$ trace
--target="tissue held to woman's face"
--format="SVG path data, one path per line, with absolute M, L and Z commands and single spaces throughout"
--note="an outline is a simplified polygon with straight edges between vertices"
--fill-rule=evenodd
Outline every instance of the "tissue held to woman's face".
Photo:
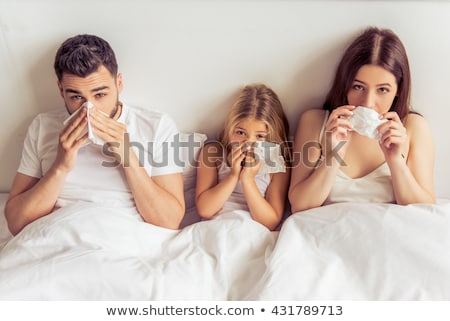
M 375 110 L 361 106 L 357 106 L 353 111 L 353 115 L 349 119 L 354 131 L 355 131 L 361 135 L 366 136 L 373 139 L 379 139 L 380 135 L 377 130 L 378 126 L 383 123 L 387 121 L 387 119 L 380 119 L 380 115 Z

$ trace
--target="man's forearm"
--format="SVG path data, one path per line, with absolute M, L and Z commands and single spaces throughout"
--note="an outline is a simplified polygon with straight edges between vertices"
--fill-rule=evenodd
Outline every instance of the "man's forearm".
M 7 220 L 10 231 L 14 235 L 18 233 L 28 224 L 39 218 L 48 214 L 53 210 L 56 201 L 66 177 L 67 173 L 52 168 L 44 177 L 39 180 L 30 188 L 25 189 L 16 194 L 11 194 L 5 206 L 5 216 Z M 15 193 L 14 188 L 11 193 Z
M 182 173 L 161 176 L 153 178 L 148 175 L 144 167 L 140 166 L 136 156 L 133 152 L 128 166 L 124 167 L 125 175 L 135 201 L 137 209 L 140 214 L 146 222 L 159 226 L 172 229 L 177 229 L 184 214 L 185 206 L 184 201 Z

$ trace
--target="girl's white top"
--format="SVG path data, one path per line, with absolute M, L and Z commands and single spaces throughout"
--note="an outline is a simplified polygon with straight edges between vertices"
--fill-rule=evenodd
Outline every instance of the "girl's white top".
M 234 210 L 242 210 L 249 211 L 248 205 L 244 195 L 243 189 L 240 180 L 229 198 L 225 203 L 222 209 L 216 215 Z M 258 188 L 262 196 L 265 196 L 266 191 L 271 179 L 269 173 L 263 173 L 265 174 L 258 173 L 255 177 L 255 181 Z M 218 174 L 219 182 L 223 180 L 228 176 L 231 171 L 231 167 L 229 167 L 226 161 L 224 155 L 224 160 L 220 166 L 218 170 Z

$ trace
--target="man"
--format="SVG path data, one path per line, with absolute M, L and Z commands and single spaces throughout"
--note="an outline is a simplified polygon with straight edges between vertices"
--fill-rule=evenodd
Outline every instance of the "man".
M 135 206 L 145 222 L 176 230 L 184 214 L 184 204 L 182 168 L 175 166 L 169 151 L 174 137 L 178 132 L 174 123 L 167 115 L 159 112 L 127 106 L 118 100 L 123 87 L 114 52 L 106 41 L 94 35 L 79 35 L 66 40 L 57 51 L 54 64 L 59 90 L 67 109 L 39 114 L 30 125 L 25 142 L 20 165 L 12 186 L 5 208 L 5 214 L 10 231 L 15 235 L 28 224 L 58 208 L 80 200 L 125 207 Z M 99 141 L 108 142 L 104 145 L 94 144 Z M 70 122 L 64 124 L 71 113 Z M 90 128 L 90 135 L 85 132 Z

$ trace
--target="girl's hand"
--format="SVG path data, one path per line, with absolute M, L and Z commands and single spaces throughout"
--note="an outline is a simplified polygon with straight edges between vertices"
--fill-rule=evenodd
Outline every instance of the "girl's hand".
M 245 157 L 244 161 L 244 165 L 240 175 L 241 182 L 243 180 L 249 179 L 254 180 L 254 179 L 256 175 L 259 171 L 262 165 L 262 161 L 256 157 L 253 151 L 253 146 L 252 149 L 248 150 Z
M 242 143 L 232 143 L 231 153 L 228 156 L 228 160 L 231 167 L 231 175 L 238 177 L 239 177 L 240 174 L 242 169 L 242 163 L 245 158 L 245 153 L 246 143 L 244 142 Z
M 387 119 L 388 121 L 378 126 L 378 132 L 380 133 L 381 137 L 379 141 L 382 150 L 388 163 L 395 160 L 400 161 L 404 161 L 405 157 L 403 153 L 407 149 L 407 145 L 409 140 L 404 126 L 396 112 L 388 112 L 382 115 L 382 119 Z
M 353 109 L 355 109 L 355 106 L 349 105 L 344 105 L 333 110 L 329 116 L 328 120 L 325 127 L 325 132 L 322 139 L 321 145 L 324 147 L 331 144 L 331 148 L 327 147 L 326 150 L 333 150 L 341 141 L 345 141 L 349 140 L 348 132 L 352 130 L 352 126 L 349 119 L 353 114 Z M 346 144 L 341 148 L 339 149 L 341 158 L 344 156 L 347 144 Z

